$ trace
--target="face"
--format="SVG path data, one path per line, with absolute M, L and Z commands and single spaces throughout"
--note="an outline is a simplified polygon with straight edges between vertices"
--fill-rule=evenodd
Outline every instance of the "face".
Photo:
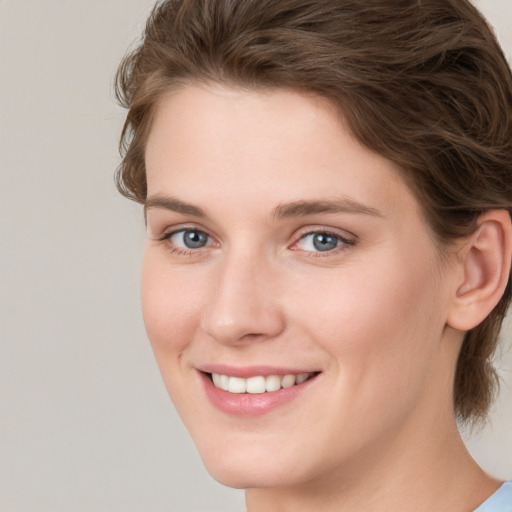
M 258 91 L 191 87 L 170 94 L 160 105 L 147 144 L 147 241 L 142 276 L 142 299 L 145 324 L 164 382 L 210 473 L 221 482 L 236 487 L 262 487 L 304 485 L 356 466 L 399 439 L 422 435 L 423 426 L 439 416 L 439 408 L 450 403 L 449 365 L 444 347 L 451 282 L 416 201 L 392 163 L 359 145 L 325 99 L 284 90 Z

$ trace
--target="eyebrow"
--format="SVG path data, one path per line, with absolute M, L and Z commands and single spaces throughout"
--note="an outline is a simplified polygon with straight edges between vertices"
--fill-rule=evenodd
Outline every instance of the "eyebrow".
M 190 215 L 202 219 L 207 217 L 205 212 L 200 208 L 172 197 L 162 196 L 157 195 L 147 198 L 144 204 L 144 215 L 146 216 L 148 209 L 157 208 L 169 210 L 186 215 Z
M 284 218 L 297 217 L 317 214 L 322 213 L 338 213 L 361 214 L 382 217 L 382 213 L 378 210 L 363 204 L 358 201 L 348 198 L 336 198 L 338 199 L 326 200 L 300 201 L 283 204 L 278 206 L 274 211 L 273 218 Z
M 338 198 L 330 200 L 305 200 L 281 204 L 276 207 L 273 213 L 273 218 L 279 219 L 312 215 L 322 213 L 337 213 L 360 214 L 382 217 L 382 213 L 378 210 L 350 198 Z M 157 208 L 169 210 L 186 215 L 190 215 L 204 220 L 207 216 L 204 210 L 196 206 L 173 197 L 157 195 L 147 198 L 144 204 L 144 211 L 145 217 L 148 210 L 153 208 Z

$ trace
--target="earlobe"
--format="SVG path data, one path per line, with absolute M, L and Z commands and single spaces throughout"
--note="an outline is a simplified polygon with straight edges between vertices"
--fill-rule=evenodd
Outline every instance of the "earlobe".
M 448 320 L 448 325 L 462 331 L 467 331 L 475 327 L 485 319 L 499 301 L 505 290 L 510 274 L 512 254 L 512 225 L 509 213 L 505 210 L 493 210 L 483 214 L 478 220 L 476 229 L 465 242 L 460 254 L 460 265 L 462 266 L 461 279 L 457 286 L 451 311 Z

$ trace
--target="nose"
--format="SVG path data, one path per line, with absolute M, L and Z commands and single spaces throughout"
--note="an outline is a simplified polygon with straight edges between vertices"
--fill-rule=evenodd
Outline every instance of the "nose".
M 205 310 L 202 320 L 202 328 L 208 335 L 219 343 L 227 345 L 252 341 L 263 341 L 276 337 L 283 331 L 285 323 L 283 314 L 278 304 L 277 289 L 275 275 L 264 262 L 247 255 L 243 257 L 233 257 L 224 261 L 217 270 L 218 274 L 216 281 L 217 285 Z

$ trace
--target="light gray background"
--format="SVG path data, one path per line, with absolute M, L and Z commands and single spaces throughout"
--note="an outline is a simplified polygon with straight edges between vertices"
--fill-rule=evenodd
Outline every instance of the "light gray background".
M 111 83 L 115 68 L 126 48 L 138 36 L 152 0 L 0 0 L 0 217 L 1 228 L 0 467 L 0 510 L 5 512 L 132 511 L 243 511 L 243 494 L 217 485 L 206 473 L 164 390 L 142 325 L 139 302 L 138 277 L 144 233 L 140 209 L 117 195 L 111 177 L 118 162 L 117 141 L 124 114 L 112 101 Z M 492 426 L 468 439 L 472 452 L 485 468 L 502 478 L 512 478 L 512 322 L 506 329 L 505 352 L 498 364 L 504 381 L 499 401 L 493 411 Z M 512 53 L 512 0 L 479 0 L 478 4 L 494 25 L 510 60 Z

